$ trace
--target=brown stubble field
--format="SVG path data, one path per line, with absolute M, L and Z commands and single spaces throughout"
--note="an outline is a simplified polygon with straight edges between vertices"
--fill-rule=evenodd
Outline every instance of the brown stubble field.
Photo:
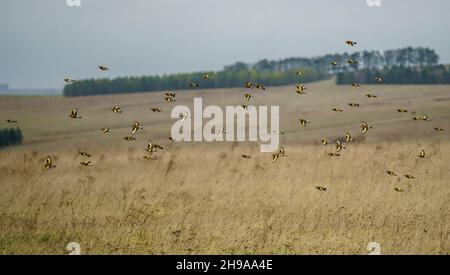
M 265 91 L 251 91 L 254 96 L 249 105 L 280 105 L 281 143 L 289 156 L 272 163 L 270 153 L 259 153 L 259 144 L 227 142 L 205 143 L 173 143 L 167 139 L 173 121 L 170 117 L 171 107 L 180 104 L 191 106 L 194 97 L 203 97 L 203 105 L 239 105 L 244 103 L 244 89 L 229 89 L 178 91 L 175 105 L 164 102 L 162 93 L 149 93 L 71 98 L 55 97 L 0 97 L 0 128 L 8 127 L 5 118 L 17 119 L 25 137 L 23 145 L 0 150 L 0 254 L 67 254 L 66 246 L 70 242 L 79 242 L 82 254 L 366 254 L 368 242 L 380 242 L 382 254 L 450 254 L 450 86 L 403 86 L 381 85 L 356 88 L 334 85 L 332 80 L 309 84 L 306 95 L 297 95 L 294 87 L 270 87 Z M 320 138 L 336 139 L 349 131 L 356 141 L 346 145 L 340 157 L 332 158 L 326 154 L 335 150 L 332 145 L 322 146 Z M 165 147 L 154 160 L 142 159 L 149 139 Z M 137 141 L 125 141 L 122 136 L 129 135 L 133 120 L 138 120 L 145 129 L 136 135 Z M 411 113 L 396 113 L 397 107 L 430 115 L 431 121 L 413 121 Z M 93 167 L 81 167 L 79 161 L 87 159 L 77 154 L 78 149 L 92 153 Z M 56 168 L 45 171 L 42 166 L 47 155 L 54 156 Z M 365 135 L 360 135 L 360 121 L 366 121 L 374 127 Z M 74 106 L 80 109 L 81 120 L 68 118 L 68 114 Z M 305 129 L 299 126 L 298 118 L 312 120 Z M 123 114 L 115 114 L 109 109 L 114 105 L 122 106 Z M 427 152 L 427 158 L 421 159 L 416 155 L 421 148 Z M 99 127 L 111 127 L 111 134 L 101 134 Z M 151 113 L 150 106 L 165 109 L 162 113 Z M 378 99 L 365 98 L 366 93 L 378 94 Z M 386 175 L 386 170 L 397 171 L 398 177 Z M 360 108 L 346 106 L 350 102 L 361 103 Z M 446 132 L 436 133 L 432 127 L 443 127 Z M 318 185 L 328 187 L 325 193 L 314 188 Z M 331 112 L 332 107 L 343 108 L 343 113 Z M 242 159 L 240 154 L 250 154 L 252 159 Z M 394 192 L 393 187 L 403 188 L 406 192 Z M 404 174 L 415 175 L 413 180 L 405 179 Z

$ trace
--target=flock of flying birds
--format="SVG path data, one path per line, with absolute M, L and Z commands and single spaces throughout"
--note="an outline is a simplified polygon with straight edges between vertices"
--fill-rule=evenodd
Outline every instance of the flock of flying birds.
M 154 159 L 153 154 L 165 148 L 149 140 L 146 150 L 146 154 L 142 157 L 145 159 Z M 125 140 L 130 141 L 136 140 L 135 133 L 143 129 L 138 121 L 134 121 L 130 135 L 124 137 Z M 335 151 L 327 154 L 331 157 L 340 157 L 340 152 L 346 148 L 341 140 L 336 140 L 334 145 Z M 284 147 L 279 147 L 278 151 L 271 156 L 274 163 L 282 157 L 287 157 Z M 267 90 L 264 86 L 260 84 L 251 82 L 247 82 L 243 86 L 248 89 L 254 89 Z M 170 103 L 175 103 L 176 92 L 166 92 L 164 100 Z M 48 156 L 43 166 L 47 170 L 56 167 L 51 156 Z M 415 115 L 412 119 L 416 121 L 431 121 L 427 115 L 417 115 L 416 112 L 410 112 Z M 374 127 L 363 121 L 361 124 L 361 134 L 365 134 Z M 307 87 L 301 83 L 296 86 L 296 93 L 301 95 L 306 94 Z M 83 118 L 78 113 L 78 109 L 73 109 L 68 116 L 73 119 L 79 119 Z M 312 122 L 300 117 L 299 122 L 302 127 L 305 127 Z M 345 143 L 349 143 L 353 141 L 351 134 L 348 131 L 345 136 Z M 425 150 L 421 149 L 416 156 L 423 159 L 427 157 Z M 120 106 L 112 106 L 111 111 L 115 113 L 122 113 Z M 90 160 L 80 161 L 81 166 L 93 166 Z M 211 80 L 215 77 L 210 74 L 206 74 L 202 77 L 206 81 Z M 249 93 L 244 93 L 245 100 L 248 102 L 254 96 Z M 373 79 L 378 83 L 383 83 L 384 79 L 379 75 Z M 358 60 L 350 59 L 346 61 L 349 65 L 358 64 Z M 344 42 L 351 47 L 355 46 L 357 42 L 349 40 Z M 101 65 L 97 68 L 102 71 L 107 71 L 111 69 L 106 66 Z M 157 107 L 151 107 L 151 111 L 158 113 L 164 111 Z M 84 157 L 90 158 L 92 156 L 87 152 L 77 152 Z M 326 191 L 328 187 L 322 186 L 316 186 L 315 188 L 320 191 Z M 64 78 L 64 83 L 69 84 L 76 81 L 69 78 Z M 396 177 L 399 176 L 393 171 L 385 171 L 388 175 Z M 361 104 L 350 102 L 348 106 L 357 108 Z M 110 133 L 110 128 L 108 127 L 99 129 L 104 133 Z M 415 177 L 405 173 L 404 177 L 412 181 Z M 357 88 L 363 87 L 360 83 L 352 83 L 351 86 Z M 321 144 L 326 145 L 331 143 L 326 139 L 321 139 Z M 366 97 L 373 99 L 378 97 L 374 94 L 366 94 Z M 198 83 L 190 83 L 191 88 L 201 87 Z M 396 111 L 400 113 L 408 113 L 407 109 L 397 109 Z M 446 131 L 442 128 L 435 126 L 434 130 L 438 132 Z M 332 60 L 329 65 L 333 66 L 339 66 L 338 62 Z M 188 113 L 184 113 L 179 116 L 183 120 L 188 117 Z M 240 156 L 245 159 L 252 159 L 250 155 L 244 154 Z M 396 187 L 392 189 L 398 192 L 402 192 L 406 190 Z M 16 120 L 8 119 L 7 122 L 13 124 L 19 122 Z M 344 112 L 339 108 L 331 108 L 335 112 Z M 219 129 L 219 136 L 227 132 L 223 129 Z M 298 71 L 295 73 L 299 76 L 303 76 L 304 72 Z M 242 108 L 247 109 L 248 105 L 242 104 Z M 171 137 L 167 138 L 172 141 L 174 140 Z

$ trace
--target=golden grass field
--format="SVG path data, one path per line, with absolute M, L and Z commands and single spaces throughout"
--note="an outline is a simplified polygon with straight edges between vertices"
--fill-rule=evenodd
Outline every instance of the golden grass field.
M 368 254 L 367 247 L 368 242 L 379 242 L 382 254 L 450 254 L 450 86 L 403 86 L 381 85 L 356 88 L 336 85 L 331 80 L 309 84 L 306 96 L 295 94 L 295 87 L 270 87 L 265 91 L 253 91 L 252 105 L 280 105 L 281 142 L 288 156 L 272 164 L 271 153 L 259 153 L 259 143 L 218 142 L 214 143 L 172 142 L 168 138 L 174 120 L 170 118 L 170 109 L 177 104 L 192 105 L 193 97 L 203 97 L 203 105 L 239 105 L 244 103 L 245 88 L 177 91 L 176 104 L 165 103 L 162 92 L 69 98 L 59 97 L 0 97 L 0 128 L 11 127 L 4 121 L 9 118 L 17 119 L 25 138 L 23 145 L 0 150 L 0 254 L 68 254 L 66 247 L 69 242 L 80 242 L 81 254 Z M 320 138 L 333 139 L 344 136 L 347 131 L 353 134 L 355 141 L 348 144 L 340 157 L 330 158 L 327 153 L 334 151 L 333 145 L 320 145 Z M 155 160 L 142 159 L 149 139 L 164 146 Z M 122 138 L 129 134 L 133 120 L 140 121 L 145 130 L 137 133 L 137 141 L 127 141 Z M 397 113 L 397 107 L 429 115 L 431 121 L 413 121 L 411 113 Z M 92 153 L 93 167 L 81 167 L 80 161 L 86 159 L 78 154 L 78 149 Z M 56 168 L 44 171 L 43 164 L 47 155 L 54 156 Z M 360 121 L 366 121 L 374 127 L 365 135 L 360 134 Z M 69 119 L 68 114 L 76 106 L 83 119 Z M 122 106 L 123 114 L 115 114 L 109 109 L 114 105 Z M 312 121 L 303 129 L 298 122 L 299 117 Z M 421 159 L 416 155 L 421 148 L 427 152 L 427 158 Z M 111 133 L 102 134 L 99 127 L 111 126 Z M 151 113 L 150 106 L 165 109 L 162 113 Z M 348 102 L 361 103 L 359 108 L 347 107 Z M 387 176 L 386 170 L 394 170 L 399 177 Z M 378 94 L 377 100 L 365 97 L 366 93 Z M 314 188 L 318 185 L 328 187 L 325 193 Z M 342 113 L 331 112 L 332 107 L 345 109 Z M 432 127 L 443 127 L 446 132 L 435 132 Z M 403 174 L 415 175 L 415 179 L 409 181 Z M 393 187 L 403 188 L 406 192 L 394 192 Z M 240 154 L 249 154 L 253 159 L 243 159 Z

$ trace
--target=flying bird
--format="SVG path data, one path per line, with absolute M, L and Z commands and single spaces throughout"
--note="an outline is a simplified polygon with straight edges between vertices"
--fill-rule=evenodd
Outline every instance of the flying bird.
M 124 139 L 128 141 L 132 141 L 136 140 L 136 137 L 132 136 L 125 136 Z
M 7 119 L 6 121 L 11 124 L 15 124 L 19 122 L 17 120 Z
M 107 133 L 110 132 L 110 128 L 108 127 L 104 127 L 106 128 L 100 128 L 103 133 Z
M 52 159 L 51 156 L 47 156 L 46 162 L 44 164 L 44 168 L 47 170 L 51 168 L 53 168 L 57 166 L 54 164 Z
M 384 79 L 380 77 L 375 77 L 374 80 L 379 83 L 385 82 L 384 81 Z
M 347 63 L 351 65 L 357 64 L 360 62 L 356 60 L 349 59 L 348 61 L 347 59 Z
M 161 146 L 157 144 L 153 143 L 150 140 L 147 145 L 147 152 L 157 152 L 158 149 L 162 150 L 165 149 Z
M 358 107 L 361 105 L 358 103 L 348 103 L 348 106 L 353 107 Z
M 354 46 L 358 43 L 357 42 L 349 40 L 345 41 L 346 44 L 350 46 Z
M 347 142 L 351 142 L 352 141 L 352 137 L 350 133 L 347 132 L 346 134 L 345 141 Z
M 302 71 L 297 71 L 296 74 L 300 76 L 304 75 L 304 72 Z
M 339 64 L 335 61 L 331 61 L 330 64 L 334 66 L 337 66 Z
M 122 111 L 120 107 L 118 106 L 113 106 L 112 109 L 113 112 L 116 113 L 122 113 Z
M 101 70 L 104 71 L 110 70 L 107 66 L 101 65 L 97 67 Z
M 195 83 L 191 83 L 190 86 L 192 88 L 199 87 L 199 84 Z
M 172 92 L 169 92 L 165 93 L 165 96 L 170 97 L 175 97 L 176 95 L 176 93 Z
M 333 108 L 332 110 L 335 112 L 343 112 L 343 110 L 339 108 Z
M 213 79 L 213 76 L 209 74 L 206 74 L 202 77 L 206 80 L 210 80 Z
M 132 126 L 132 134 L 134 134 L 140 129 L 144 130 L 143 129 L 143 127 L 141 127 L 138 121 L 134 121 L 133 125 Z
M 425 158 L 426 156 L 426 154 L 424 150 L 422 149 L 421 149 L 418 154 L 418 157 L 421 158 Z
M 371 98 L 377 98 L 377 95 L 373 94 L 366 94 L 366 97 Z
M 73 109 L 70 114 L 69 117 L 74 118 L 82 119 L 81 118 L 81 116 L 78 116 L 78 111 L 77 109 Z
M 254 97 L 250 94 L 246 93 L 244 95 L 246 100 L 248 101 L 252 98 L 250 97 Z
M 329 143 L 328 140 L 324 139 L 321 139 L 321 143 L 324 145 L 327 145 Z
M 316 186 L 315 188 L 320 191 L 326 191 L 327 189 L 327 187 L 320 186 Z
M 394 187 L 393 190 L 397 192 L 404 192 L 404 189 L 401 189 L 397 187 Z
M 397 176 L 397 174 L 395 172 L 391 171 L 387 170 L 389 171 L 386 171 L 387 174 L 393 176 Z
M 415 179 L 415 177 L 411 175 L 405 174 L 404 176 L 409 179 Z
M 241 105 L 241 106 L 244 110 L 248 110 L 248 105 Z
M 64 78 L 64 82 L 68 84 L 73 83 L 76 81 L 72 79 L 67 77 L 68 78 Z
M 397 110 L 397 112 L 402 113 L 407 113 L 408 111 L 408 110 L 400 108 L 395 110 Z
M 188 113 L 186 112 L 182 113 L 179 115 L 179 118 L 181 118 L 181 122 L 182 122 L 188 117 Z
M 265 90 L 266 89 L 263 85 L 259 84 L 257 84 L 254 86 L 258 89 Z
M 240 156 L 243 158 L 246 159 L 251 159 L 251 156 L 249 155 L 244 154 Z
M 79 163 L 83 166 L 92 166 L 92 162 L 90 161 L 82 161 Z
M 445 129 L 438 127 L 434 128 L 433 129 L 438 132 L 442 132 L 446 130 Z
M 219 137 L 223 134 L 227 132 L 222 128 L 220 129 L 219 130 L 218 137 Z
M 340 157 L 340 154 L 339 153 L 335 153 L 331 152 L 332 153 L 328 153 L 328 156 L 333 157 Z
M 154 107 L 150 109 L 154 112 L 162 112 L 162 109 Z
M 167 96 L 163 99 L 170 103 L 174 103 L 176 100 L 172 97 Z
M 87 152 L 79 151 L 77 152 L 82 156 L 91 157 L 91 154 Z
M 244 87 L 249 89 L 254 87 L 252 82 L 246 82 L 244 85 Z
M 299 119 L 301 125 L 304 127 L 309 123 L 311 123 L 311 121 L 304 119 Z
M 337 152 L 339 152 L 343 149 L 346 149 L 339 140 L 337 140 L 335 146 Z
M 357 83 L 352 83 L 352 85 L 351 83 L 352 87 L 357 87 L 357 88 L 361 87 L 361 84 Z
M 364 134 L 369 130 L 367 129 L 371 129 L 372 127 L 373 126 L 369 126 L 366 122 L 361 122 L 361 133 Z

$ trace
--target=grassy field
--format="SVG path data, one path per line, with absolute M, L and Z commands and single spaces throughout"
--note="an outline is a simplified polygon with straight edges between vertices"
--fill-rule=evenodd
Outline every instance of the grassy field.
M 17 119 L 25 137 L 23 145 L 0 150 L 0 254 L 68 254 L 66 247 L 69 242 L 79 242 L 82 254 L 366 254 L 368 242 L 379 242 L 382 254 L 450 254 L 450 86 L 401 86 L 384 85 L 356 87 L 337 86 L 331 80 L 308 85 L 307 95 L 297 95 L 294 87 L 270 87 L 265 91 L 251 91 L 254 96 L 249 105 L 280 105 L 281 142 L 288 156 L 272 164 L 271 153 L 259 153 L 259 144 L 250 142 L 174 143 L 168 140 L 172 123 L 170 109 L 177 104 L 192 106 L 193 97 L 203 97 L 203 105 L 239 105 L 245 103 L 244 89 L 230 89 L 177 91 L 176 104 L 165 103 L 162 93 L 148 93 L 70 98 L 58 97 L 0 97 L 0 128 L 10 127 L 4 120 Z M 327 153 L 334 152 L 333 145 L 322 146 L 319 139 L 326 138 L 332 142 L 347 132 L 353 133 L 354 142 L 347 144 L 340 157 L 329 157 Z M 149 139 L 164 146 L 154 161 L 142 159 Z M 137 141 L 127 141 L 122 138 L 129 134 L 133 120 L 138 120 L 145 129 L 137 133 Z M 78 154 L 78 150 L 91 152 L 93 167 L 82 167 L 79 162 L 86 159 Z M 43 165 L 47 155 L 54 156 L 56 168 L 45 171 Z M 413 121 L 411 111 L 428 115 L 431 121 Z M 374 127 L 365 135 L 360 134 L 360 121 L 365 121 Z M 77 106 L 83 119 L 69 119 L 68 114 Z M 299 127 L 298 118 L 306 118 L 312 122 L 306 128 Z M 110 109 L 114 105 L 122 106 L 123 114 L 115 114 Z M 416 157 L 420 148 L 428 152 L 425 159 Z M 102 134 L 99 127 L 111 127 L 111 133 Z M 152 113 L 149 107 L 160 107 L 164 112 Z M 359 109 L 347 106 L 348 102 L 360 103 Z M 367 93 L 377 94 L 376 100 L 365 97 Z M 409 113 L 397 113 L 396 108 L 406 108 Z M 326 186 L 327 192 L 318 191 L 315 186 Z M 445 128 L 446 132 L 435 132 L 432 127 Z M 331 108 L 343 108 L 343 113 L 334 113 Z M 397 177 L 386 174 L 387 170 L 396 171 Z M 243 159 L 240 154 L 249 154 L 253 159 Z M 405 192 L 394 192 L 393 187 L 402 188 Z M 413 175 L 416 179 L 406 179 L 405 174 Z

